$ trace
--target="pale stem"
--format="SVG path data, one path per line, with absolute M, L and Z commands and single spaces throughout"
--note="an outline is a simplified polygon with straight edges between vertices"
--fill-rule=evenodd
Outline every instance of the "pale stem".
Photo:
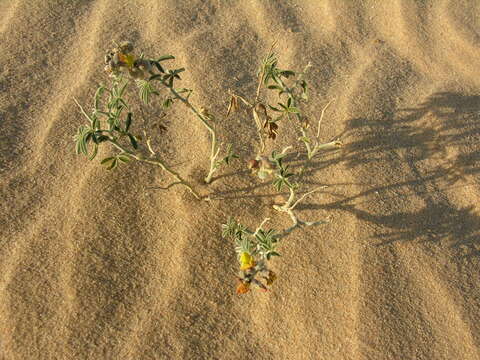
M 260 140 L 260 144 L 261 148 L 260 151 L 260 155 L 263 154 L 263 153 L 265 149 L 265 142 L 262 135 L 262 126 L 257 112 L 254 106 L 252 109 L 253 116 L 257 127 L 257 132 Z
M 211 181 L 212 177 L 214 173 L 217 169 L 216 162 L 216 160 L 219 154 L 221 148 L 219 146 L 215 154 L 211 155 L 210 160 L 210 167 L 209 172 L 205 179 L 205 181 L 208 185 Z M 212 152 L 214 150 L 213 146 L 212 148 Z
M 271 219 L 269 218 L 265 218 L 262 222 L 257 228 L 255 232 L 254 231 L 253 236 L 256 236 L 261 229 L 262 229 L 263 225 L 269 221 Z
M 288 150 L 292 149 L 293 147 L 292 145 L 288 145 L 290 146 L 286 146 L 282 151 L 281 154 L 285 154 Z
M 189 101 L 189 100 L 181 96 L 175 89 L 164 82 L 164 85 L 166 85 L 174 96 L 185 104 L 195 115 L 202 123 L 210 133 L 212 140 L 211 144 L 211 148 L 210 163 L 211 161 L 210 171 L 204 181 L 208 184 L 211 180 L 211 175 L 215 170 L 214 168 L 212 173 L 213 165 L 215 161 L 215 154 L 217 150 L 217 138 L 215 129 L 209 125 L 206 119 L 200 113 Z
M 320 118 L 318 122 L 317 133 L 316 137 L 318 142 L 318 140 L 320 136 L 320 129 L 321 123 L 322 121 L 326 110 L 329 106 L 335 99 L 333 99 L 327 103 L 322 110 Z
M 251 108 L 252 107 L 254 106 L 243 97 L 239 95 L 235 94 L 234 95 L 238 98 L 246 105 Z
M 292 205 L 292 203 L 295 197 L 295 191 L 291 188 L 289 188 L 290 192 L 290 196 L 283 206 L 275 205 L 274 204 L 273 208 L 278 211 L 287 213 L 290 217 L 292 221 L 293 225 L 283 231 L 279 238 L 283 237 L 287 235 L 295 229 L 295 228 L 303 226 L 313 226 L 328 223 L 329 219 L 312 222 L 308 222 L 298 219 L 296 215 L 294 214 L 293 209 L 303 200 L 309 195 L 327 186 L 324 186 L 317 188 L 304 194 Z
M 309 159 L 313 158 L 319 150 L 329 150 L 336 149 L 342 146 L 342 142 L 338 140 L 335 140 L 330 142 L 322 144 L 315 144 L 314 148 L 311 152 L 311 155 L 309 155 Z
M 199 200 L 201 200 L 201 196 L 176 172 L 166 165 L 163 161 L 158 159 L 154 160 L 150 159 L 146 159 L 135 154 L 124 147 L 114 140 L 112 139 L 107 140 L 118 149 L 132 158 L 138 161 L 155 165 L 161 167 L 161 169 L 171 174 L 175 178 L 176 182 L 168 186 L 170 187 L 177 184 L 185 187 Z
M 311 147 L 309 142 L 304 141 L 304 143 L 306 147 L 307 151 L 307 155 L 310 160 L 313 156 L 311 155 L 312 151 Z M 305 129 L 302 126 L 301 130 L 302 136 L 307 139 L 308 139 Z
M 308 196 L 320 190 L 327 188 L 329 186 L 321 186 L 303 194 L 302 195 L 301 197 L 297 199 L 297 201 L 289 208 L 292 210 L 303 200 Z

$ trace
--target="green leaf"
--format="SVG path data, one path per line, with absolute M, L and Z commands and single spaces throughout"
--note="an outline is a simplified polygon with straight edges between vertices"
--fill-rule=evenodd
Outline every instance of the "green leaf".
M 127 85 L 128 85 L 128 81 L 126 81 L 124 85 L 123 85 L 118 93 L 118 97 L 120 98 L 122 97 Z
M 104 86 L 100 86 L 97 90 L 94 96 L 94 108 L 98 110 L 99 106 L 99 101 L 103 94 L 105 90 L 105 88 Z
M 190 89 L 185 88 L 181 88 L 179 89 L 175 89 L 176 92 L 180 94 L 183 93 L 193 91 Z
M 176 58 L 172 55 L 164 55 L 162 56 L 155 61 L 159 62 L 167 60 L 175 59 Z
M 267 252 L 266 256 L 267 260 L 270 260 L 271 257 L 276 256 L 280 256 L 280 254 L 274 251 L 271 251 Z
M 132 121 L 132 114 L 130 111 L 127 115 L 127 117 L 125 126 L 125 130 L 127 133 L 131 125 Z
M 288 112 L 293 113 L 298 113 L 296 114 L 300 113 L 300 111 L 297 107 L 289 107 L 288 110 Z
M 81 152 L 80 142 L 78 139 L 76 142 L 75 151 L 78 156 Z
M 300 83 L 300 85 L 305 93 L 307 90 L 307 84 L 305 80 L 302 80 Z
M 111 170 L 116 168 L 118 163 L 118 161 L 115 157 L 114 160 L 112 160 L 111 164 L 107 166 L 107 170 Z
M 96 156 L 98 152 L 98 146 L 95 142 L 92 154 L 87 158 L 90 160 L 90 161 L 94 159 Z
M 97 128 L 98 130 L 100 126 L 100 122 L 98 118 L 94 115 L 93 117 L 92 115 L 93 120 L 92 123 L 92 128 L 96 130 Z
M 232 160 L 236 158 L 239 158 L 239 156 L 235 154 L 234 153 L 232 149 L 232 144 L 228 144 L 227 147 L 227 151 L 225 152 L 228 154 L 224 157 L 222 161 L 226 164 L 229 165 Z
M 154 80 L 159 79 L 161 80 L 162 76 L 162 74 L 156 74 L 151 76 L 150 75 L 149 81 L 150 81 Z
M 133 146 L 134 149 L 138 149 L 138 143 L 134 136 L 133 135 L 129 133 L 129 134 L 126 135 L 128 136 L 132 146 Z
M 173 101 L 171 98 L 166 98 L 163 103 L 162 106 L 166 109 L 170 107 L 172 105 Z
M 275 85 L 271 85 L 267 86 L 268 89 L 272 89 L 281 90 L 282 92 L 283 88 L 281 86 L 277 85 L 273 84 Z
M 104 159 L 100 162 L 103 166 L 104 165 L 108 162 L 113 161 L 111 160 L 115 159 L 115 157 L 108 157 Z
M 295 72 L 288 70 L 282 70 L 284 71 L 280 71 L 280 75 L 285 77 L 288 78 L 290 76 L 295 76 Z
M 130 161 L 130 158 L 128 156 L 124 155 L 118 155 L 118 159 L 123 162 L 126 163 Z
M 125 101 L 121 98 L 119 98 L 118 101 L 120 103 L 127 109 L 128 109 L 128 106 Z
M 302 142 L 310 144 L 309 143 L 311 142 L 309 138 L 305 136 L 303 136 L 298 139 L 298 140 L 302 141 Z
M 177 75 L 180 73 L 186 70 L 184 69 L 186 68 L 178 68 L 180 69 L 175 69 L 172 73 L 172 74 L 175 78 L 179 79 L 181 78 Z
M 268 106 L 269 108 L 274 111 L 278 112 L 282 112 L 283 111 L 273 106 L 269 105 Z
M 155 61 L 151 61 L 157 68 L 161 73 L 165 73 L 165 71 L 163 67 L 161 66 L 159 62 Z

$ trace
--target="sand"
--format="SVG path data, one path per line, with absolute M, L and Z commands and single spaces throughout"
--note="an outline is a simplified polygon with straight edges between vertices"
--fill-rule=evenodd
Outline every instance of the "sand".
M 18 0 L 0 2 L 0 359 L 8 359 L 480 359 L 480 221 L 479 208 L 480 110 L 479 3 L 475 1 L 370 1 L 156 0 L 35 1 Z M 225 199 L 200 203 L 180 187 L 164 191 L 147 188 L 168 184 L 169 178 L 157 168 L 133 162 L 112 173 L 74 153 L 72 137 L 83 120 L 72 97 L 89 106 L 97 84 L 108 80 L 103 71 L 103 55 L 113 42 L 127 39 L 147 55 L 175 54 L 174 66 L 186 68 L 181 85 L 195 90 L 191 101 L 222 118 L 228 105 L 228 90 L 252 97 L 256 89 L 256 69 L 275 39 L 283 68 L 300 69 L 310 60 L 313 66 L 309 76 L 312 97 L 307 109 L 312 119 L 327 102 L 335 98 L 323 121 L 322 140 L 341 138 L 345 145 L 340 151 L 322 153 L 308 166 L 305 187 L 328 186 L 298 207 L 300 218 L 314 220 L 332 216 L 331 224 L 297 230 L 282 243 L 272 267 L 279 277 L 269 293 L 256 291 L 240 296 L 235 293 L 237 262 L 232 244 L 221 238 L 220 225 L 231 215 L 253 229 L 263 217 L 272 217 L 271 225 L 280 228 L 290 225 L 287 215 L 274 212 L 271 205 L 280 199 L 271 185 L 254 179 L 245 168 L 245 161 L 254 154 L 256 143 L 254 123 L 244 111 L 217 125 L 222 142 L 234 142 L 241 158 L 206 187 L 199 180 L 208 165 L 209 135 L 200 122 L 179 105 L 167 117 L 167 132 L 155 136 L 158 152 L 179 172 L 193 181 L 200 192 Z M 292 143 L 300 150 L 292 124 L 282 124 L 276 149 Z M 105 146 L 99 154 L 107 157 L 113 150 Z

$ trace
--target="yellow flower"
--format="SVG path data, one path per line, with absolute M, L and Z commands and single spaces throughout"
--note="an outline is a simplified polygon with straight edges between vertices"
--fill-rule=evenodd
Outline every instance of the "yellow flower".
M 119 60 L 121 61 L 127 65 L 127 67 L 132 68 L 134 64 L 135 60 L 135 59 L 134 55 L 129 54 L 125 54 L 119 53 L 118 56 L 119 56 Z
M 241 265 L 240 268 L 240 270 L 246 270 L 254 266 L 255 264 L 254 258 L 247 252 L 243 252 L 241 255 L 239 260 Z

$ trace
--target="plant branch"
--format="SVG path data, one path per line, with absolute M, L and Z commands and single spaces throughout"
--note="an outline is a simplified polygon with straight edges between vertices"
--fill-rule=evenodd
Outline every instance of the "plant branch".
M 278 237 L 280 238 L 286 236 L 298 227 L 307 226 L 314 226 L 327 223 L 329 222 L 329 218 L 323 220 L 312 222 L 303 221 L 298 218 L 293 211 L 295 207 L 309 195 L 326 187 L 327 186 L 323 186 L 315 189 L 304 194 L 299 198 L 292 204 L 295 198 L 295 191 L 293 187 L 289 187 L 290 193 L 289 197 L 283 206 L 275 205 L 273 207 L 276 211 L 287 213 L 290 217 L 292 221 L 293 225 L 282 232 Z
M 321 123 L 322 121 L 326 110 L 329 106 L 335 99 L 333 99 L 327 103 L 324 107 L 321 112 L 321 114 L 320 118 L 318 122 L 317 133 L 316 137 L 318 143 L 318 140 L 320 136 L 320 129 Z
M 171 186 L 178 184 L 183 186 L 187 188 L 199 201 L 203 198 L 192 188 L 192 186 L 183 179 L 180 175 L 165 164 L 162 160 L 156 159 L 146 159 L 130 151 L 113 139 L 109 137 L 108 141 L 114 146 L 121 151 L 126 154 L 130 157 L 138 161 L 151 164 L 159 167 L 163 170 L 171 174 L 175 178 L 176 182 L 171 184 Z
M 257 228 L 256 230 L 253 234 L 253 236 L 256 236 L 261 229 L 262 229 L 263 225 L 269 221 L 270 221 L 270 218 L 265 218 L 262 222 Z
M 180 95 L 174 88 L 164 81 L 162 82 L 170 91 L 174 96 L 185 104 L 194 114 L 202 123 L 205 127 L 211 134 L 211 146 L 210 165 L 210 169 L 209 173 L 205 179 L 206 184 L 210 183 L 212 174 L 216 170 L 212 168 L 214 168 L 215 158 L 215 154 L 217 150 L 217 135 L 215 129 L 210 125 L 205 117 L 192 105 L 188 99 Z

